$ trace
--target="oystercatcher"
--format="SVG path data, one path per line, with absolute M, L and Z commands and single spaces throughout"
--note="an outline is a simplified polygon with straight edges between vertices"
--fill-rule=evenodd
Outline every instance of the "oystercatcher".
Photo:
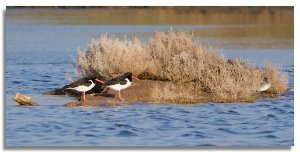
M 82 98 L 84 102 L 85 100 L 85 92 L 91 90 L 95 85 L 93 81 L 91 80 L 89 80 L 90 83 L 87 82 L 79 84 L 79 86 L 73 88 L 69 87 L 71 88 L 67 88 L 65 89 L 70 89 L 78 91 L 78 92 L 82 92 Z M 95 81 L 99 82 L 100 83 L 104 83 L 104 82 L 96 78 Z
M 130 85 L 131 87 L 132 82 L 132 78 L 136 79 L 137 80 L 141 80 L 136 77 L 132 75 L 134 74 L 130 73 L 132 72 L 128 72 L 126 73 L 121 76 L 114 78 L 111 80 L 104 83 L 107 87 L 116 91 L 118 91 L 118 98 L 120 101 L 124 101 L 124 100 L 121 96 L 121 95 L 120 91 L 129 87 Z
M 266 77 L 265 77 L 262 82 L 261 82 L 259 86 L 258 91 L 263 92 L 261 91 L 265 91 L 270 88 L 271 85 L 271 81 L 270 83 Z

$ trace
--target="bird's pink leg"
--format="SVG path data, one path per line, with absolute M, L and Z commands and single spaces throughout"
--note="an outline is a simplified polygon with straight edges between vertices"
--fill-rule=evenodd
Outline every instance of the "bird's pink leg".
M 83 92 L 83 101 L 85 101 L 85 92 Z
M 118 97 L 120 101 L 125 101 L 121 96 L 121 94 L 119 90 L 118 93 Z

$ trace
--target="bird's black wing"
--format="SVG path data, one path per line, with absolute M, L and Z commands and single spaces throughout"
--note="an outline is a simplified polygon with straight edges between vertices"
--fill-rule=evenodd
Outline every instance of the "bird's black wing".
M 124 85 L 128 82 L 125 80 L 111 80 L 107 82 L 106 81 L 105 85 L 112 85 L 119 84 Z
M 83 85 L 88 86 L 92 83 L 88 81 L 92 79 L 93 78 L 83 78 L 81 79 L 80 79 L 70 84 L 63 87 L 63 89 L 67 88 L 71 88 L 69 87 L 73 88 L 78 86 L 81 85 Z
M 112 79 L 109 81 L 124 81 L 126 77 L 123 75 L 121 76 L 119 76 Z
M 85 82 L 80 84 L 80 85 L 86 86 L 90 86 L 91 84 L 91 82 Z

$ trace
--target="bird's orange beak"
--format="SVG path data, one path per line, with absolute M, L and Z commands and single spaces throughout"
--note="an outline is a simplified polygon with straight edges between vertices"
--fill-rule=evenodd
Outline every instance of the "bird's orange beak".
M 95 81 L 99 82 L 100 83 L 104 83 L 104 82 L 96 78 Z
M 131 77 L 137 80 L 141 80 L 139 79 L 135 76 L 132 75 Z

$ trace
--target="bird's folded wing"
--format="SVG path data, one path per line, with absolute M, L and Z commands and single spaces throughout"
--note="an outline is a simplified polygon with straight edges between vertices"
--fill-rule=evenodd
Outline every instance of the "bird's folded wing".
M 120 80 L 116 81 L 112 80 L 107 82 L 104 84 L 108 85 L 112 85 L 119 84 L 124 85 L 128 82 L 125 80 Z

